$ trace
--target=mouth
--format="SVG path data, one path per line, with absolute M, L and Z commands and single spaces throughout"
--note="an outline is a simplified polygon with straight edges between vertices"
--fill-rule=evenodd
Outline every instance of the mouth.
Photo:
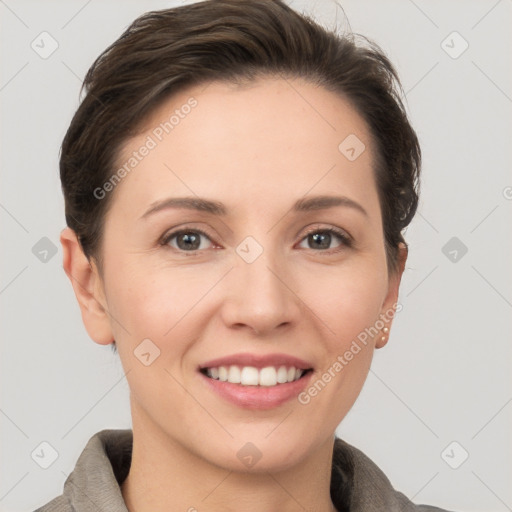
M 258 368 L 254 366 L 247 366 L 232 365 L 228 366 L 217 366 L 201 368 L 200 372 L 208 378 L 242 386 L 250 386 L 271 387 L 294 382 L 302 378 L 308 373 L 313 371 L 312 368 L 303 369 L 292 366 L 267 366 L 262 368 Z
M 308 385 L 314 370 L 313 365 L 303 360 L 284 354 L 257 355 L 253 354 L 238 354 L 205 362 L 197 369 L 203 381 L 211 392 L 238 407 L 256 410 L 271 409 L 297 397 L 302 390 Z

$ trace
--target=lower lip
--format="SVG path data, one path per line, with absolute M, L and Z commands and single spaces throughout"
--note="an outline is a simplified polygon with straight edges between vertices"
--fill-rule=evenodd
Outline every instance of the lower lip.
M 299 379 L 290 383 L 278 384 L 274 386 L 244 386 L 210 378 L 200 372 L 199 373 L 209 387 L 220 396 L 235 405 L 243 408 L 261 410 L 275 408 L 299 395 L 307 385 L 313 372 L 309 371 L 308 373 Z

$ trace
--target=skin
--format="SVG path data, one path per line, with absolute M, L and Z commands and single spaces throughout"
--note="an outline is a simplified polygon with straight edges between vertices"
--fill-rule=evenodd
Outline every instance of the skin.
M 65 268 L 76 293 L 85 326 L 92 340 L 105 346 L 115 339 L 129 385 L 134 438 L 132 466 L 121 490 L 129 510 L 139 512 L 167 510 L 250 511 L 334 510 L 329 493 L 334 431 L 355 402 L 368 373 L 374 349 L 386 345 L 380 331 L 307 405 L 293 399 L 273 409 L 256 411 L 237 407 L 208 390 L 197 370 L 199 363 L 238 352 L 291 354 L 311 362 L 314 370 L 311 382 L 315 382 L 351 345 L 354 339 L 395 305 L 406 256 L 405 246 L 400 248 L 398 270 L 388 274 L 380 208 L 373 171 L 373 145 L 365 122 L 344 98 L 305 81 L 264 78 L 245 87 L 216 82 L 191 88 L 169 99 L 150 116 L 140 134 L 126 142 L 119 166 L 142 144 L 155 128 L 193 95 L 199 104 L 116 186 L 106 218 L 102 247 L 103 273 L 85 257 L 73 231 L 66 227 L 61 234 Z M 168 209 L 141 219 L 154 202 L 180 196 L 199 197 L 222 202 L 229 212 L 224 217 L 187 209 Z M 295 200 L 318 195 L 342 195 L 359 204 L 366 214 L 348 205 L 304 212 L 290 211 Z M 192 257 L 175 236 L 166 247 L 158 241 L 173 228 L 208 231 Z M 353 237 L 352 247 L 333 235 L 326 249 L 319 248 L 307 234 L 337 227 Z M 337 148 L 350 133 L 365 143 L 366 150 L 352 163 Z M 253 237 L 264 251 L 253 263 L 246 263 L 235 250 L 247 236 Z M 160 356 L 147 367 L 132 352 L 147 337 L 161 350 Z M 243 466 L 236 453 L 250 440 L 263 456 L 251 469 Z

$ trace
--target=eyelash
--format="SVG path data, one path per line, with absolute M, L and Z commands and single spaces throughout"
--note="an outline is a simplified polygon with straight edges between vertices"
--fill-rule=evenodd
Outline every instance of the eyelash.
M 318 233 L 334 235 L 340 239 L 341 243 L 340 247 L 332 249 L 319 250 L 311 249 L 306 249 L 316 252 L 323 253 L 329 255 L 339 252 L 345 248 L 351 248 L 353 245 L 353 239 L 345 232 L 336 228 L 321 228 L 317 226 L 306 232 L 299 242 L 301 242 L 311 235 Z M 213 243 L 213 237 L 203 230 L 196 228 L 192 228 L 188 229 L 181 229 L 167 234 L 161 239 L 160 244 L 161 246 L 168 247 L 172 250 L 188 256 L 196 256 L 204 250 L 196 249 L 190 251 L 186 251 L 169 246 L 169 242 L 174 238 L 180 235 L 193 233 L 202 235 L 209 239 Z

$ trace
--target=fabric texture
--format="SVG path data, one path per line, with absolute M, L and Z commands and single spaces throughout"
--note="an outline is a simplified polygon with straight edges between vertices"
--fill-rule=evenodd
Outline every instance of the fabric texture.
M 107 429 L 96 433 L 89 441 L 77 461 L 75 468 L 65 481 L 63 493 L 34 512 L 128 512 L 121 491 L 120 486 L 127 476 L 130 468 L 133 438 L 133 433 L 131 429 L 119 430 Z M 348 510 L 355 512 L 450 512 L 442 509 L 425 505 L 415 505 L 401 493 L 394 490 L 386 476 L 370 459 L 359 450 L 340 439 L 336 438 L 334 447 L 331 486 L 331 497 L 334 504 L 339 510 Z M 347 485 L 350 491 L 350 505 L 347 509 L 345 500 Z M 347 470 L 347 460 L 351 467 Z

